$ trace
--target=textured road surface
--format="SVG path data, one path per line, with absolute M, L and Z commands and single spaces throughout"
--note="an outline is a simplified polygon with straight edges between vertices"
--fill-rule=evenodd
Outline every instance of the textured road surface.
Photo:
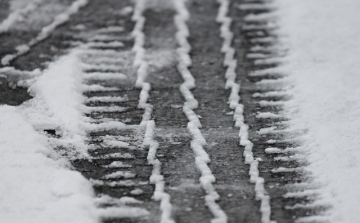
M 104 45 L 90 47 L 100 52 L 93 56 L 90 51 L 83 54 L 83 61 L 91 67 L 85 72 L 90 74 L 96 72 L 113 73 L 120 72 L 128 75 L 127 79 L 115 81 L 111 79 L 98 80 L 90 79 L 85 84 L 97 84 L 114 89 L 88 91 L 83 93 L 88 99 L 86 106 L 108 108 L 116 106 L 126 108 L 122 111 L 94 110 L 88 114 L 93 122 L 100 123 L 110 119 L 127 123 L 128 128 L 121 130 L 90 131 L 88 143 L 92 146 L 90 152 L 93 160 L 73 160 L 73 166 L 94 183 L 94 190 L 98 195 L 105 194 L 115 198 L 130 196 L 144 202 L 136 206 L 149 210 L 151 214 L 144 218 L 105 218 L 103 222 L 159 222 L 161 215 L 159 203 L 153 199 L 154 185 L 149 182 L 153 167 L 147 163 L 148 148 L 142 145 L 145 129 L 141 124 L 144 110 L 138 107 L 141 88 L 135 87 L 136 70 L 132 65 L 135 56 L 132 50 L 134 39 L 131 34 L 136 23 L 131 19 L 135 1 L 125 0 L 91 0 L 88 5 L 72 16 L 68 22 L 56 29 L 49 37 L 33 47 L 30 52 L 13 60 L 10 65 L 18 70 L 27 71 L 46 68 L 47 64 L 77 45 L 92 43 L 100 43 Z M 190 15 L 187 25 L 190 33 L 188 41 L 191 46 L 192 65 L 189 69 L 196 82 L 196 87 L 192 91 L 193 96 L 198 100 L 199 106 L 194 110 L 202 124 L 201 132 L 208 144 L 204 148 L 211 160 L 209 167 L 216 179 L 214 186 L 220 197 L 217 203 L 226 214 L 229 222 L 238 222 L 249 223 L 261 222 L 260 202 L 255 197 L 255 185 L 249 181 L 249 168 L 243 157 L 244 148 L 239 145 L 239 129 L 234 127 L 233 110 L 229 108 L 228 99 L 231 91 L 224 88 L 226 70 L 223 65 L 224 55 L 221 51 L 223 40 L 220 36 L 220 25 L 216 20 L 220 4 L 215 0 L 188 0 L 186 5 Z M 146 81 L 151 84 L 148 101 L 153 107 L 151 118 L 156 123 L 155 140 L 160 144 L 156 156 L 162 162 L 161 170 L 165 183 L 164 191 L 170 195 L 173 207 L 172 217 L 177 223 L 199 222 L 210 222 L 213 217 L 204 200 L 206 193 L 199 183 L 200 173 L 196 166 L 194 153 L 190 146 L 191 136 L 186 128 L 188 121 L 182 109 L 185 100 L 179 89 L 184 81 L 178 71 L 176 28 L 174 21 L 176 11 L 171 3 L 159 0 L 149 2 L 142 15 L 147 19 L 144 26 L 146 58 L 149 65 Z M 267 12 L 269 9 L 260 7 L 242 11 L 240 5 L 247 4 L 264 5 L 266 1 L 248 1 L 234 0 L 230 2 L 228 17 L 232 18 L 231 30 L 235 34 L 232 43 L 237 61 L 236 82 L 241 83 L 240 94 L 241 98 L 240 103 L 244 105 L 244 118 L 249 127 L 249 137 L 254 145 L 253 150 L 254 156 L 263 159 L 259 164 L 260 176 L 264 178 L 264 186 L 270 198 L 271 219 L 279 223 L 290 223 L 301 217 L 317 214 L 321 209 L 294 208 L 296 204 L 305 204 L 314 198 L 308 197 L 284 197 L 285 193 L 301 191 L 301 183 L 307 177 L 305 173 L 297 171 L 276 171 L 281 167 L 292 170 L 306 164 L 288 160 L 280 161 L 273 158 L 287 156 L 282 153 L 265 153 L 265 149 L 270 147 L 282 149 L 298 146 L 285 131 L 268 131 L 263 134 L 259 134 L 260 129 L 277 126 L 277 130 L 286 130 L 286 118 L 282 116 L 281 103 L 266 105 L 260 101 L 280 102 L 289 99 L 281 90 L 291 87 L 276 81 L 263 83 L 262 80 L 274 80 L 282 78 L 278 75 L 248 76 L 254 71 L 277 66 L 277 63 L 258 64 L 249 56 L 255 47 L 271 48 L 273 41 L 259 41 L 259 39 L 277 38 L 264 21 L 257 22 L 243 20 L 247 15 Z M 15 29 L 0 35 L 0 58 L 14 51 L 17 46 L 26 43 L 35 36 L 39 28 Z M 0 95 L 0 104 L 18 105 L 31 98 L 24 87 L 8 87 L 14 82 L 8 77 L 1 76 Z M 124 27 L 123 31 L 110 31 L 105 33 L 108 38 L 93 38 L 95 33 L 101 29 L 115 26 Z M 8 12 L 7 1 L 1 1 L 0 21 L 5 18 Z M 124 43 L 124 47 L 104 46 L 109 42 L 116 40 Z M 259 112 L 278 114 L 275 118 L 259 118 Z M 97 98 L 107 96 L 122 98 L 117 101 L 98 100 Z M 106 177 L 116 171 L 122 171 L 128 175 Z M 124 141 L 127 145 L 114 145 L 109 143 L 117 140 Z M 271 58 L 275 52 L 261 52 Z M 115 52 L 111 55 L 104 53 L 109 49 Z M 108 167 L 113 163 L 120 164 L 115 167 Z M 109 62 L 118 57 L 119 62 Z M 123 156 L 111 156 L 117 152 Z M 274 91 L 280 94 L 265 94 Z

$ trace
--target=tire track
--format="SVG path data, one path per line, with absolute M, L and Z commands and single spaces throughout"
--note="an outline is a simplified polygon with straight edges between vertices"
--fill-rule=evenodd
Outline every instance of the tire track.
M 141 16 L 138 6 L 134 10 L 136 22 L 133 31 L 131 26 L 116 25 L 101 27 L 97 30 L 97 34 L 79 46 L 82 50 L 81 58 L 83 62 L 84 72 L 84 92 L 87 97 L 87 112 L 90 119 L 88 143 L 90 148 L 89 152 L 92 157 L 88 160 L 76 160 L 72 163 L 83 175 L 90 179 L 99 198 L 99 212 L 104 222 L 156 222 L 161 218 L 166 218 L 166 208 L 161 208 L 163 214 L 159 218 L 159 204 L 151 200 L 153 196 L 156 200 L 167 201 L 161 191 L 161 181 L 158 162 L 154 157 L 156 143 L 152 138 L 153 122 L 145 119 L 150 117 L 151 113 L 143 113 L 143 109 L 150 105 L 146 103 L 147 99 L 144 90 L 132 89 L 127 87 L 135 84 L 135 80 L 139 84 L 140 79 L 145 77 L 140 74 L 136 80 L 131 74 L 135 73 L 137 69 L 133 67 L 133 61 L 143 62 L 137 51 L 137 47 L 142 47 L 141 43 L 142 39 L 135 35 L 141 33 L 142 27 L 137 22 L 136 15 Z M 131 47 L 131 41 L 135 47 Z M 155 183 L 155 187 L 149 183 Z
M 5 66 L 11 64 L 9 63 L 18 57 L 25 54 L 30 51 L 31 47 L 32 47 L 50 36 L 54 29 L 68 21 L 71 15 L 77 13 L 80 8 L 85 6 L 88 2 L 88 0 L 77 0 L 71 4 L 64 12 L 58 15 L 54 18 L 53 22 L 42 28 L 40 32 L 38 33 L 36 37 L 31 40 L 26 44 L 20 45 L 16 47 L 16 52 L 13 54 L 9 54 L 4 56 L 1 60 L 1 64 Z
M 93 42 L 82 47 L 82 53 L 80 56 L 84 62 L 84 77 L 85 82 L 84 89 L 85 93 L 88 97 L 87 102 L 87 112 L 90 119 L 88 143 L 89 143 L 89 152 L 92 157 L 88 160 L 77 160 L 72 163 L 85 176 L 90 179 L 94 186 L 95 191 L 99 197 L 99 211 L 104 222 L 143 222 L 149 214 L 147 204 L 151 199 L 153 188 L 148 181 L 151 174 L 151 167 L 146 164 L 147 151 L 143 149 L 145 128 L 139 125 L 128 125 L 123 123 L 128 117 L 124 121 L 124 112 L 128 109 L 127 105 L 137 106 L 137 103 L 127 103 L 129 98 L 133 98 L 135 95 L 129 96 L 125 90 L 121 90 L 120 81 L 124 84 L 131 82 L 124 73 L 131 68 L 125 64 L 131 65 L 126 60 L 132 59 L 129 57 L 130 49 L 116 47 L 120 44 L 114 44 L 113 49 L 95 49 L 101 44 L 108 47 L 110 42 L 96 41 L 95 48 Z M 100 35 L 112 37 L 118 36 L 121 40 L 122 31 L 118 32 L 110 31 Z M 107 78 L 102 77 L 100 82 L 98 77 L 104 76 L 107 77 L 107 74 L 112 74 Z M 128 202 L 124 205 L 120 201 L 125 199 Z M 88 65 L 92 65 L 92 69 L 88 69 Z M 118 61 L 111 59 L 117 57 Z M 118 75 L 120 78 L 113 78 Z
M 1 1 L 0 4 L 0 21 L 1 23 L 6 19 L 8 18 L 10 13 L 10 9 L 9 2 Z
M 225 55 L 224 64 L 227 68 L 225 76 L 227 80 L 226 83 L 225 88 L 231 88 L 231 93 L 229 99 L 230 108 L 235 110 L 234 113 L 235 126 L 240 128 L 240 145 L 245 147 L 243 156 L 245 157 L 245 163 L 251 166 L 249 172 L 250 178 L 250 182 L 255 184 L 256 199 L 261 201 L 260 209 L 261 215 L 261 222 L 266 223 L 275 222 L 271 220 L 271 214 L 270 197 L 264 187 L 264 178 L 259 177 L 259 171 L 258 166 L 261 159 L 254 157 L 253 150 L 253 144 L 249 139 L 248 125 L 244 123 L 244 117 L 243 113 L 245 105 L 239 104 L 240 96 L 239 98 L 240 85 L 235 83 L 237 62 L 234 56 L 235 50 L 232 46 L 233 33 L 230 29 L 232 21 L 230 17 L 227 17 L 230 1 L 226 0 L 218 0 L 220 5 L 217 17 L 217 21 L 221 23 L 220 34 L 224 41 L 221 50 Z
M 151 83 L 152 88 L 149 100 L 153 106 L 153 116 L 157 126 L 155 133 L 155 138 L 159 143 L 157 155 L 162 164 L 162 170 L 165 183 L 165 191 L 170 194 L 173 207 L 172 215 L 175 222 L 205 222 L 210 221 L 211 215 L 208 211 L 204 203 L 203 198 L 205 194 L 198 183 L 199 175 L 196 169 L 192 152 L 190 148 L 190 137 L 185 128 L 188 121 L 181 110 L 184 100 L 179 90 L 179 87 L 183 81 L 176 68 L 176 51 L 177 45 L 174 37 L 177 30 L 174 24 L 173 19 L 175 12 L 172 4 L 153 7 L 148 1 L 149 5 L 144 14 L 147 21 L 144 28 L 146 39 L 145 44 L 147 52 L 145 56 L 149 64 L 147 81 Z
M 0 26 L 0 34 L 8 31 L 14 23 L 21 19 L 27 14 L 28 14 L 40 6 L 39 5 L 44 1 L 42 0 L 34 0 L 26 4 L 24 8 L 18 9 L 12 12 L 8 15 L 8 17 L 1 21 Z
M 31 98 L 26 91 L 27 83 L 37 75 L 41 74 L 43 69 L 47 68 L 49 63 L 59 56 L 68 53 L 69 50 L 79 45 L 87 42 L 89 38 L 100 35 L 97 28 L 106 25 L 110 27 L 118 23 L 126 29 L 131 28 L 133 24 L 123 19 L 131 8 L 126 1 L 101 0 L 103 1 L 92 1 L 84 8 L 77 13 L 72 15 L 70 20 L 53 31 L 49 37 L 31 48 L 29 52 L 17 58 L 11 63 L 10 67 L 5 67 L 1 68 L 0 72 L 3 76 L 2 83 L 3 96 L 2 100 L 4 104 L 19 104 Z M 24 42 L 30 41 L 24 39 L 32 39 L 31 35 L 36 34 L 31 31 L 10 30 L 9 32 L 1 35 L 0 38 L 3 45 L 0 55 L 11 53 L 14 45 L 20 45 Z M 125 47 L 133 43 L 128 40 L 124 40 Z M 135 111 L 133 121 L 137 116 Z M 130 94 L 137 94 L 133 90 Z M 8 84 L 12 88 L 7 88 Z M 112 8 L 108 7 L 112 4 Z
M 116 4 L 111 0 L 104 2 L 90 2 L 88 7 L 73 16 L 69 23 L 59 28 L 38 43 L 25 55 L 20 55 L 11 63 L 17 68 L 47 67 L 36 60 L 32 65 L 21 63 L 45 50 L 45 46 L 55 45 L 67 49 L 77 46 L 83 72 L 84 94 L 87 98 L 85 111 L 90 123 L 83 123 L 88 129 L 89 160 L 73 160 L 74 167 L 92 181 L 97 195 L 96 202 L 104 222 L 174 222 L 172 218 L 177 222 L 271 222 L 271 218 L 279 222 L 310 222 L 327 207 L 316 205 L 317 185 L 305 184 L 304 179 L 309 176 L 301 170 L 306 163 L 298 161 L 305 154 L 297 141 L 303 132 L 296 132 L 287 126 L 286 119 L 282 113 L 282 107 L 291 97 L 291 88 L 287 88 L 286 76 L 276 68 L 282 64 L 282 56 L 287 53 L 279 43 L 273 6 L 267 1 L 248 1 L 237 4 L 233 1 L 219 0 L 220 9 L 215 1 L 195 0 L 187 2 L 187 8 L 184 1 L 175 1 L 175 8 L 164 6 L 159 10 L 144 5 L 145 1 L 137 0 L 133 17 L 135 25 L 130 21 L 130 14 L 121 12 L 132 12 L 127 1 Z M 97 4 L 101 6 L 100 21 L 86 22 Z M 37 73 L 5 68 L 0 71 L 10 77 L 17 73 L 32 75 Z M 245 147 L 244 159 L 238 145 L 238 134 L 233 122 L 236 127 L 240 127 L 241 146 Z M 110 6 L 120 14 L 106 13 Z M 251 182 L 256 184 L 254 193 L 252 184 L 248 182 L 250 172 Z M 174 54 L 180 56 L 177 65 Z M 217 12 L 220 29 L 215 20 Z M 268 192 L 271 197 L 271 216 Z M 66 35 L 55 34 L 66 30 Z M 43 61 L 52 61 L 52 56 Z M 235 78 L 242 82 L 240 87 Z M 242 97 L 240 105 L 239 90 Z M 222 77 L 225 73 L 226 83 Z
M 220 51 L 224 44 L 224 40 L 220 38 L 221 30 L 215 20 L 219 9 L 216 1 L 194 1 L 189 6 L 192 16 L 188 23 L 190 32 L 194 34 L 190 41 L 192 48 L 192 54 L 193 64 L 190 69 L 197 81 L 199 81 L 196 88 L 193 92 L 199 103 L 199 107 L 196 112 L 202 117 L 201 121 L 203 125 L 203 134 L 208 143 L 206 149 L 211 157 L 212 162 L 209 165 L 216 178 L 214 185 L 222 198 L 219 202 L 220 207 L 224 210 L 228 217 L 228 222 L 260 222 L 261 216 L 259 212 L 260 206 L 259 202 L 255 201 L 254 186 L 249 183 L 249 167 L 243 162 L 242 151 L 239 146 L 239 131 L 234 126 L 234 122 L 233 118 L 234 114 L 233 108 L 236 108 L 238 97 L 237 86 L 234 82 L 234 78 L 230 81 L 225 81 L 223 75 L 230 71 L 223 68 L 224 55 Z M 231 98 L 231 109 L 229 106 L 229 97 Z M 229 68 L 234 70 L 237 66 Z M 231 45 L 231 40 L 226 43 Z M 226 89 L 224 86 L 231 87 Z M 225 62 L 231 61 L 231 58 Z M 233 85 L 233 91 L 230 90 Z
M 145 37 L 143 29 L 146 19 L 143 15 L 145 5 L 143 0 L 137 0 L 133 18 L 136 22 L 133 34 L 135 38 L 135 41 L 133 49 L 135 52 L 135 57 L 134 64 L 137 68 L 137 77 L 136 86 L 142 88 L 140 95 L 138 107 L 144 109 L 141 125 L 146 125 L 146 130 L 143 145 L 149 147 L 149 150 L 147 158 L 148 163 L 152 165 L 153 167 L 152 175 L 150 177 L 150 182 L 155 185 L 155 191 L 153 196 L 153 200 L 160 201 L 161 216 L 160 223 L 174 223 L 171 215 L 172 207 L 169 194 L 164 191 L 165 183 L 161 174 L 161 162 L 156 157 L 156 155 L 159 144 L 154 138 L 155 122 L 152 120 L 150 121 L 153 106 L 148 103 L 149 92 L 151 88 L 151 84 L 145 81 L 148 74 L 148 63 L 144 60 L 145 52 L 144 45 Z
M 249 1 L 245 3 L 239 2 L 233 9 L 232 14 L 238 21 L 235 37 L 240 40 L 235 42 L 235 48 L 244 48 L 243 52 L 238 51 L 238 58 L 246 58 L 242 71 L 245 75 L 241 92 L 244 104 L 244 113 L 245 121 L 250 124 L 249 135 L 254 145 L 253 153 L 262 160 L 259 166 L 260 174 L 265 180 L 265 187 L 271 198 L 272 218 L 278 222 L 300 222 L 315 219 L 311 217 L 322 212 L 326 207 L 311 205 L 316 199 L 317 185 L 304 183 L 310 176 L 301 169 L 306 164 L 302 158 L 307 151 L 299 145 L 299 141 L 304 133 L 300 130 L 294 130 L 287 124 L 287 120 L 282 111 L 287 101 L 291 99 L 291 88 L 286 75 L 279 68 L 282 64 L 284 56 L 287 50 L 282 43 L 277 31 L 278 27 L 276 21 L 276 9 L 270 1 Z
M 175 7 L 177 14 L 174 19 L 176 25 L 178 29 L 176 36 L 179 47 L 177 51 L 179 59 L 178 70 L 185 82 L 180 87 L 181 92 L 186 101 L 183 106 L 183 110 L 189 121 L 187 125 L 187 129 L 192 137 L 191 147 L 195 155 L 195 162 L 197 167 L 201 173 L 200 182 L 201 187 L 205 190 L 206 194 L 205 199 L 205 203 L 214 217 L 210 222 L 227 222 L 227 215 L 216 202 L 220 197 L 213 185 L 215 181 L 215 177 L 207 164 L 210 162 L 209 156 L 203 148 L 207 143 L 200 130 L 202 126 L 198 117 L 193 110 L 198 107 L 198 103 L 191 91 L 195 86 L 195 80 L 188 68 L 192 63 L 189 53 L 191 49 L 191 47 L 187 40 L 190 35 L 189 30 L 186 23 L 190 15 L 184 1 L 175 1 Z

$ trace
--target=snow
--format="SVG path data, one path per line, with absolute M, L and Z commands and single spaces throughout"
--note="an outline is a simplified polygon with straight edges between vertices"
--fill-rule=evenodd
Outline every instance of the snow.
M 265 135 L 271 133 L 276 129 L 278 128 L 276 126 L 272 126 L 272 127 L 265 128 L 261 128 L 258 132 L 259 135 Z
M 122 102 L 127 101 L 127 97 L 113 96 L 95 96 L 97 97 L 93 97 L 86 99 L 86 102 Z
M 102 219 L 112 217 L 138 217 L 148 215 L 148 211 L 144 209 L 126 206 L 105 208 L 98 204 L 91 185 L 128 186 L 136 185 L 132 180 L 111 182 L 88 181 L 78 172 L 72 171 L 68 159 L 89 158 L 87 151 L 92 147 L 85 144 L 88 132 L 93 130 L 133 128 L 122 123 L 112 121 L 93 125 L 85 115 L 86 112 L 107 112 L 122 111 L 127 108 L 116 106 L 111 108 L 99 107 L 93 108 L 84 106 L 86 99 L 82 92 L 86 90 L 102 90 L 101 85 L 89 86 L 84 85 L 84 67 L 81 61 L 81 57 L 87 50 L 83 48 L 78 48 L 52 62 L 44 72 L 38 70 L 31 72 L 28 91 L 34 98 L 17 107 L 0 106 L 0 140 L 2 147 L 0 154 L 5 160 L 1 162 L 0 176 L 2 180 L 0 184 L 0 222 L 32 222 L 36 223 L 49 222 L 98 222 Z M 131 178 L 135 176 L 131 171 L 116 171 L 107 175 L 103 179 Z M 130 153 L 113 153 L 96 158 L 105 159 L 131 159 L 136 158 Z M 125 146 L 131 148 L 128 144 L 109 137 L 103 137 L 104 143 L 112 146 Z M 127 97 L 96 97 L 94 101 L 124 101 Z M 120 162 L 113 162 L 106 168 L 132 167 L 127 164 Z M 23 74 L 12 68 L 2 68 L 6 72 Z M 46 134 L 46 130 L 55 130 L 57 138 Z M 58 151 L 59 146 L 64 149 Z
M 44 71 L 43 75 L 37 78 L 34 84 L 30 86 L 29 91 L 34 98 L 21 105 L 21 112 L 30 124 L 40 131 L 47 129 L 52 129 L 56 130 L 56 134 L 61 136 L 60 141 L 65 143 L 73 149 L 71 152 L 86 156 L 86 148 L 84 144 L 86 133 L 86 127 L 82 124 L 89 120 L 83 114 L 85 107 L 83 105 L 85 98 L 82 94 L 82 72 L 79 64 L 78 51 L 74 51 L 49 65 L 49 68 Z
M 268 91 L 270 92 L 262 93 L 255 93 L 251 96 L 255 98 L 258 97 L 264 98 L 269 97 L 283 97 L 291 95 L 288 93 L 290 92 L 284 91 Z
M 149 151 L 148 153 L 147 160 L 149 164 L 153 165 L 153 169 L 150 178 L 150 182 L 155 185 L 155 190 L 153 196 L 154 200 L 160 201 L 160 208 L 162 212 L 160 222 L 163 223 L 175 223 L 171 216 L 172 210 L 172 205 L 170 201 L 170 195 L 164 191 L 165 183 L 164 178 L 161 174 L 161 163 L 156 157 L 156 153 L 159 146 L 158 142 L 154 140 L 155 121 L 151 120 L 146 122 L 146 130 L 143 145 L 149 147 Z
M 251 72 L 247 75 L 252 76 L 254 77 L 259 76 L 274 75 L 283 76 L 283 73 L 279 72 L 279 69 L 277 68 L 267 68 L 269 69 L 261 70 L 256 70 L 252 72 Z
M 360 202 L 360 177 L 360 143 L 360 90 L 359 86 L 360 80 L 360 65 L 359 61 L 360 51 L 360 21 L 359 16 L 360 2 L 356 0 L 277 0 L 280 31 L 286 37 L 285 42 L 289 49 L 289 53 L 286 59 L 286 64 L 281 67 L 282 71 L 290 75 L 294 82 L 293 98 L 285 108 L 291 120 L 292 126 L 298 129 L 307 129 L 308 133 L 304 137 L 303 146 L 307 148 L 309 165 L 305 169 L 312 172 L 316 182 L 324 186 L 320 191 L 320 200 L 333 207 L 324 215 L 327 221 L 339 223 L 355 223 L 360 222 L 360 217 L 358 213 Z
M 284 195 L 283 196 L 283 197 L 288 198 L 294 198 L 309 197 L 316 196 L 320 191 L 319 189 L 315 190 L 305 190 L 301 192 L 289 192 Z
M 147 102 L 149 96 L 149 92 L 151 88 L 151 85 L 145 81 L 148 74 L 148 63 L 145 59 L 145 50 L 144 48 L 145 36 L 143 32 L 143 28 L 146 20 L 142 14 L 145 6 L 145 0 L 140 0 L 136 2 L 136 5 L 132 19 L 136 22 L 133 30 L 132 35 L 135 39 L 132 51 L 136 54 L 135 55 L 133 66 L 137 69 L 137 78 L 135 86 L 141 88 L 140 96 L 139 101 L 138 107 L 145 110 L 144 112 L 141 125 L 146 125 L 146 122 L 150 120 L 152 111 L 152 105 Z
M 85 112 L 86 113 L 102 113 L 111 112 L 109 113 L 114 112 L 122 112 L 127 110 L 127 108 L 126 107 L 116 106 L 110 106 L 112 107 L 104 106 L 99 106 L 95 107 L 86 107 Z
M 272 173 L 276 173 L 291 172 L 298 172 L 302 170 L 302 168 L 288 168 L 281 167 L 272 169 L 271 170 Z
M 71 166 L 69 162 L 53 149 L 59 146 L 66 148 L 65 155 L 70 159 L 77 157 L 88 157 L 87 148 L 84 143 L 86 135 L 86 124 L 88 120 L 83 114 L 84 108 L 83 104 L 85 99 L 82 93 L 82 72 L 78 55 L 80 51 L 74 50 L 67 55 L 50 64 L 46 70 L 36 72 L 37 75 L 33 75 L 30 83 L 29 92 L 34 98 L 17 107 L 0 106 L 0 137 L 2 148 L 0 152 L 3 159 L 0 165 L 0 174 L 1 178 L 0 187 L 0 222 L 32 222 L 36 223 L 49 222 L 98 222 L 99 218 L 94 201 L 94 195 L 91 183 L 84 178 L 80 173 L 70 170 Z M 55 130 L 58 138 L 50 138 L 43 130 Z
M 51 145 L 45 136 L 38 133 L 28 122 L 24 117 L 20 108 L 5 106 L 0 106 L 0 138 L 1 146 L 0 155 L 3 159 L 0 163 L 0 222 L 6 222 L 17 223 L 24 222 L 35 223 L 58 222 L 78 222 L 93 223 L 98 222 L 95 206 L 93 200 L 94 195 L 91 184 L 79 173 L 69 169 L 69 163 L 64 159 L 59 157 L 53 150 Z
M 91 70 L 104 71 L 119 72 L 119 70 L 120 70 L 118 66 L 109 64 L 92 64 L 94 65 L 87 64 L 83 64 L 83 68 L 86 70 Z
M 87 44 L 86 45 L 90 47 L 115 47 L 113 48 L 123 47 L 124 45 L 124 43 L 119 41 L 113 41 L 111 42 L 91 42 Z
M 130 193 L 130 194 L 135 195 L 139 195 L 143 193 L 143 190 L 137 188 L 137 189 L 132 190 Z
M 282 150 L 278 148 L 274 148 L 270 147 L 272 148 L 267 148 L 266 147 L 265 152 L 269 154 L 278 153 L 283 153 L 283 150 Z
M 132 154 L 128 153 L 111 153 L 113 154 L 108 154 L 98 158 L 101 159 L 114 159 L 118 158 L 129 159 L 133 159 L 135 158 Z
M 131 164 L 127 164 L 121 161 L 114 161 L 108 165 L 103 166 L 109 168 L 117 168 L 128 167 L 132 167 L 132 166 Z
M 127 76 L 125 74 L 121 73 L 106 73 L 98 72 L 94 72 L 92 73 L 88 73 L 85 75 L 84 76 L 85 79 L 94 80 L 99 80 L 99 81 L 103 80 L 107 80 L 111 79 L 116 80 L 123 80 L 127 78 Z
M 275 119 L 280 118 L 283 116 L 269 112 L 258 112 L 258 115 L 257 113 L 256 118 L 261 119 Z
M 134 184 L 136 183 L 131 180 L 121 180 L 106 182 L 102 180 L 96 180 L 90 179 L 90 181 L 94 186 L 99 185 L 105 185 L 111 187 L 126 186 L 128 187 L 136 185 Z
M 98 210 L 98 213 L 101 217 L 102 215 L 104 219 L 111 218 L 132 218 L 143 217 L 149 215 L 149 212 L 146 210 L 142 208 L 133 207 L 125 206 L 122 206 L 118 207 L 112 207 Z
M 128 142 L 125 142 L 117 140 L 104 140 L 102 144 L 100 145 L 105 146 L 111 148 L 119 147 L 122 148 L 132 149 L 136 149 L 136 147 L 132 147 Z
M 244 3 L 246 4 L 242 4 L 238 5 L 238 7 L 239 9 L 244 11 L 251 10 L 263 10 L 265 11 L 270 10 L 275 8 L 275 5 L 268 3 L 267 4 L 261 3 Z
M 126 124 L 116 121 L 114 121 L 111 119 L 105 122 L 102 122 L 98 124 L 90 124 L 86 126 L 87 130 L 90 131 L 102 131 L 109 130 L 122 129 L 129 128 L 129 126 L 126 126 Z
M 100 33 L 108 33 L 119 32 L 123 32 L 124 30 L 124 28 L 120 26 L 111 26 L 109 27 L 103 28 L 98 30 L 97 32 Z
M 136 175 L 133 173 L 129 171 L 118 171 L 111 173 L 104 176 L 103 179 L 109 179 L 126 178 L 134 178 Z
M 283 106 L 285 103 L 281 101 L 269 101 L 261 100 L 259 103 L 259 104 L 261 107 L 276 106 Z

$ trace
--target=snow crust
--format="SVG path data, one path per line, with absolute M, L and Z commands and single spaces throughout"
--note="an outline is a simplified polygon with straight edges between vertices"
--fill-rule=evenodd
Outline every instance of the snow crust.
M 308 153 L 307 160 L 310 164 L 305 169 L 313 173 L 314 181 L 324 186 L 319 190 L 320 196 L 320 203 L 333 206 L 325 215 L 322 220 L 339 223 L 355 223 L 360 222 L 360 217 L 358 213 L 360 205 L 360 148 L 360 90 L 359 86 L 360 80 L 360 65 L 359 61 L 360 51 L 360 21 L 359 16 L 360 2 L 356 0 L 278 0 L 274 2 L 278 8 L 278 15 L 281 34 L 286 36 L 285 42 L 289 48 L 289 53 L 286 59 L 287 64 L 280 67 L 281 71 L 290 75 L 294 83 L 293 98 L 285 108 L 291 120 L 292 126 L 298 129 L 307 129 L 309 133 L 305 135 L 303 145 Z M 320 220 L 315 217 L 300 220 L 306 222 Z M 268 152 L 275 152 L 275 149 L 268 149 Z

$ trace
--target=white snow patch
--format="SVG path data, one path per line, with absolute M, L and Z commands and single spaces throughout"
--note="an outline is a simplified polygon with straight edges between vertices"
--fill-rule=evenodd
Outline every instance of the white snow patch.
M 261 119 L 275 119 L 280 118 L 283 116 L 269 112 L 258 112 L 258 115 L 257 113 L 256 118 Z
M 121 161 L 114 161 L 108 165 L 106 165 L 103 167 L 110 168 L 122 168 L 126 167 L 124 168 L 132 167 L 132 165 L 131 164 L 127 164 Z
M 114 97 L 116 96 L 94 96 L 96 97 L 91 97 L 87 99 L 86 98 L 86 102 L 123 102 L 128 100 L 126 96 L 122 97 L 118 96 Z
M 82 72 L 79 63 L 78 55 L 79 51 L 75 50 L 68 55 L 64 56 L 57 61 L 50 64 L 48 69 L 44 71 L 43 75 L 39 76 L 34 83 L 30 86 L 29 91 L 34 98 L 26 102 L 20 106 L 21 112 L 30 124 L 40 131 L 48 129 L 56 130 L 57 135 L 62 136 L 58 140 L 70 146 L 75 151 L 69 151 L 86 155 L 86 147 L 84 143 L 87 134 L 83 123 L 88 122 L 88 118 L 84 116 L 85 106 L 83 105 L 85 98 L 82 93 Z
M 133 173 L 129 171 L 118 171 L 111 173 L 104 176 L 103 179 L 109 179 L 126 178 L 134 178 L 136 175 Z
M 143 193 L 143 190 L 142 190 L 138 188 L 133 190 L 130 192 L 130 194 L 135 195 L 139 195 Z
M 333 207 L 327 214 L 326 219 L 331 222 L 342 223 L 355 223 L 360 222 L 360 216 L 358 212 L 360 204 L 360 178 L 355 176 L 360 176 L 360 90 L 359 86 L 360 80 L 360 65 L 359 61 L 360 53 L 360 21 L 359 14 L 360 2 L 356 0 L 277 0 L 278 15 L 281 32 L 287 36 L 289 51 L 286 65 L 282 67 L 283 71 L 292 77 L 294 85 L 293 99 L 287 107 L 288 116 L 292 119 L 291 124 L 298 129 L 307 129 L 308 133 L 305 139 L 304 146 L 309 147 L 307 160 L 309 164 L 305 169 L 312 173 L 317 182 L 326 185 L 320 191 L 320 199 Z
M 0 155 L 3 159 L 0 163 L 0 222 L 15 222 L 42 223 L 50 222 L 59 223 L 67 222 L 72 223 L 84 222 L 85 223 L 94 223 L 98 222 L 95 206 L 93 200 L 93 193 L 91 185 L 80 173 L 69 170 L 69 163 L 56 155 L 46 137 L 37 133 L 34 129 L 23 116 L 23 112 L 18 108 L 7 106 L 0 106 L 0 140 L 1 146 Z
M 149 213 L 146 209 L 136 207 L 122 206 L 120 207 L 113 207 L 102 209 L 97 210 L 97 212 L 103 219 L 120 218 L 133 218 L 144 217 L 150 214 Z

